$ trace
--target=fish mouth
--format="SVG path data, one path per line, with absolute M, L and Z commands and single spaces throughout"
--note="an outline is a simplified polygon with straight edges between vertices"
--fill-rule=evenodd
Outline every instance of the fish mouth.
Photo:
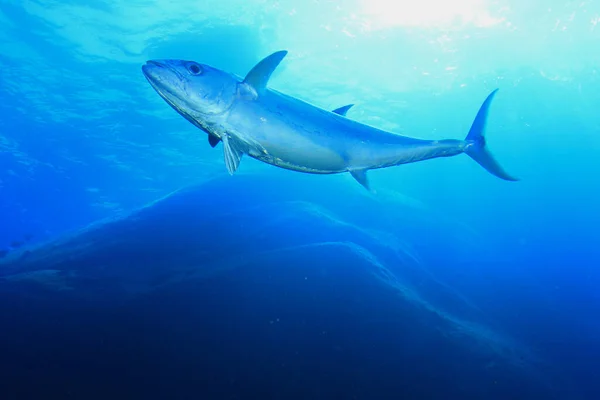
M 159 61 L 155 60 L 148 60 L 142 68 L 143 70 L 146 69 L 153 67 L 153 66 L 156 67 L 164 68 L 165 66 L 164 64 Z
M 159 73 L 165 70 L 166 66 L 158 61 L 152 60 L 148 60 L 142 67 L 142 71 L 144 75 L 151 83 L 155 82 L 159 80 Z
M 148 60 L 142 67 L 143 74 L 152 87 L 164 98 L 171 96 L 177 96 L 172 86 L 174 80 L 179 80 L 180 76 L 175 70 L 166 64 L 156 60 Z
M 149 60 L 141 67 L 143 74 L 152 87 L 167 104 L 168 104 L 187 119 L 191 118 L 186 108 L 181 106 L 181 99 L 173 85 L 173 82 L 180 81 L 181 77 L 178 72 L 167 64 L 157 60 Z

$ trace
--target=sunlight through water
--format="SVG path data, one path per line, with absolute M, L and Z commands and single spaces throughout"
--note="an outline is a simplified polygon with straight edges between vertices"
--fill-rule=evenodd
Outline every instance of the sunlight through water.
M 501 18 L 493 17 L 487 7 L 487 2 L 483 0 L 459 0 L 443 2 L 435 0 L 423 0 L 419 1 L 409 0 L 392 1 L 388 0 L 362 0 L 363 13 L 368 17 L 373 29 L 379 29 L 397 26 L 431 27 L 452 26 L 470 24 L 479 27 L 488 27 L 503 22 Z

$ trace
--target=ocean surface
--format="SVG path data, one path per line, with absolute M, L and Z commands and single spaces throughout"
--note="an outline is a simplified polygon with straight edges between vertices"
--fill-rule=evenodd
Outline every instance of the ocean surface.
M 159 0 L 0 0 L 0 399 L 109 399 L 414 400 L 493 399 L 600 400 L 600 80 L 600 0 L 465 0 L 330 0 Z M 209 147 L 206 134 L 181 117 L 153 91 L 140 70 L 147 59 L 191 59 L 243 77 L 260 59 L 278 50 L 290 51 L 269 81 L 270 87 L 328 110 L 355 103 L 346 117 L 386 130 L 422 139 L 464 139 L 485 96 L 498 87 L 487 125 L 487 145 L 504 168 L 521 180 L 512 183 L 495 178 L 465 155 L 370 171 L 371 192 L 348 175 L 311 175 L 280 169 L 245 156 L 233 177 L 226 172 L 222 146 Z

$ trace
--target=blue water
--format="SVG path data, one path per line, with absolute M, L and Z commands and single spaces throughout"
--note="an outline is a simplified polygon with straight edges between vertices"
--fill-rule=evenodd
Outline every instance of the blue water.
M 0 316 L 0 399 L 133 399 L 165 398 L 174 399 L 600 399 L 600 212 L 600 113 L 600 52 L 600 2 L 474 0 L 368 1 L 64 1 L 6 0 L 0 3 Z M 282 170 L 245 157 L 233 178 L 226 173 L 221 146 L 211 149 L 205 134 L 180 117 L 151 89 L 140 70 L 147 59 L 170 58 L 193 59 L 243 76 L 260 58 L 283 48 L 290 52 L 271 79 L 270 87 L 330 110 L 355 102 L 347 117 L 387 130 L 425 139 L 464 138 L 480 104 L 492 89 L 500 89 L 491 107 L 486 141 L 498 160 L 519 182 L 498 180 L 464 155 L 369 172 L 373 194 L 346 175 L 315 176 Z

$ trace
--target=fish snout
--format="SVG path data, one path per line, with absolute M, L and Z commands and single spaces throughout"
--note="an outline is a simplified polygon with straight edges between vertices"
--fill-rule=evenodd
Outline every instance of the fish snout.
M 173 73 L 172 68 L 169 67 L 169 64 L 161 60 L 147 60 L 146 64 L 142 65 L 142 71 L 148 80 L 155 82 L 163 81 L 164 80 Z
M 156 60 L 148 60 L 142 67 L 142 71 L 147 78 L 153 80 L 158 80 L 167 67 L 163 62 Z
M 151 66 L 164 67 L 164 63 L 158 60 L 149 60 L 147 61 L 146 62 L 146 66 Z

